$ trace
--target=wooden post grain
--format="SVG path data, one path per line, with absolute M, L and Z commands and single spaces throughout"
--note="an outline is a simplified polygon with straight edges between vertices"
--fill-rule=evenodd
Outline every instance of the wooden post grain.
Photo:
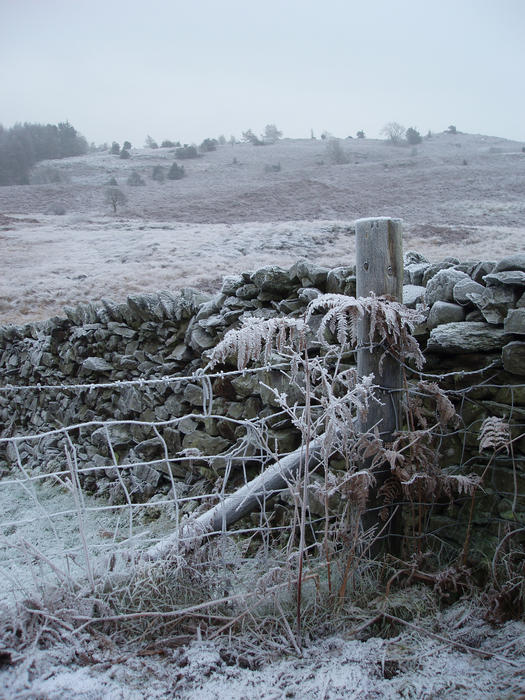
M 397 301 L 402 301 L 403 285 L 403 257 L 401 220 L 383 217 L 356 220 L 356 275 L 357 297 L 366 297 L 373 293 L 377 296 L 386 295 Z M 365 318 L 360 323 L 358 335 L 357 369 L 359 377 L 374 374 L 375 382 L 381 387 L 377 395 L 382 404 L 374 403 L 368 413 L 359 417 L 359 427 L 362 433 L 377 427 L 384 442 L 390 441 L 392 434 L 399 426 L 400 392 L 402 385 L 401 367 L 391 356 L 386 356 L 380 366 L 380 362 L 384 349 L 380 347 L 370 349 L 369 334 L 369 318 Z M 384 525 L 379 519 L 379 509 L 381 505 L 377 497 L 377 492 L 391 474 L 387 464 L 374 473 L 377 480 L 370 498 L 369 509 L 363 517 L 363 526 L 367 529 L 374 525 Z M 394 538 L 401 528 L 399 508 L 397 515 L 393 518 L 389 532 L 388 549 L 396 551 L 400 537 Z

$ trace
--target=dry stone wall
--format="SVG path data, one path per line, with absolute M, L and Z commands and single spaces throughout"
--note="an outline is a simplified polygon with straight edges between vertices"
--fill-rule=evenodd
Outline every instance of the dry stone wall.
M 65 315 L 29 325 L 0 327 L 0 384 L 34 388 L 0 392 L 0 416 L 3 436 L 22 435 L 77 424 L 94 423 L 78 429 L 76 456 L 80 465 L 92 469 L 83 476 L 83 487 L 117 501 L 123 498 L 122 481 L 117 478 L 115 463 L 127 465 L 124 484 L 137 502 L 170 490 L 174 476 L 183 493 L 197 493 L 221 474 L 221 462 L 208 462 L 204 457 L 226 451 L 257 460 L 257 448 L 246 441 L 245 431 L 236 420 L 267 418 L 267 439 L 281 452 L 294 449 L 299 443 L 299 433 L 281 416 L 275 420 L 276 404 L 257 374 L 212 379 L 214 421 L 201 416 L 206 395 L 200 382 L 177 381 L 175 377 L 191 375 L 203 365 L 203 355 L 246 317 L 301 316 L 310 301 L 323 293 L 355 294 L 355 269 L 350 265 L 329 270 L 307 261 L 300 261 L 287 270 L 274 266 L 225 278 L 220 291 L 214 297 L 192 289 L 131 296 L 122 305 L 107 301 L 64 309 Z M 422 303 L 428 306 L 428 319 L 416 332 L 427 357 L 426 372 L 449 375 L 443 381 L 453 395 L 463 418 L 464 429 L 444 445 L 444 464 L 465 464 L 468 471 L 483 471 L 487 461 L 478 451 L 476 432 L 485 416 L 494 415 L 510 418 L 515 435 L 525 433 L 525 255 L 516 255 L 502 260 L 462 262 L 451 257 L 433 264 L 411 251 L 405 255 L 404 301 L 410 308 Z M 515 443 L 513 456 L 501 459 L 484 507 L 487 518 L 517 518 L 512 496 L 517 486 L 525 494 L 525 437 Z M 44 470 L 55 471 L 64 463 L 64 435 L 52 434 L 35 443 L 23 442 L 18 456 L 11 444 L 0 453 L 0 469 L 8 470 L 18 459 L 38 461 L 45 454 Z M 278 371 L 264 375 L 264 382 L 290 391 Z M 109 430 L 99 423 L 107 420 L 133 421 L 132 425 L 113 425 Z M 167 422 L 182 419 L 152 429 L 150 422 Z M 43 385 L 54 385 L 56 389 L 38 390 Z M 165 463 L 166 449 L 173 461 Z

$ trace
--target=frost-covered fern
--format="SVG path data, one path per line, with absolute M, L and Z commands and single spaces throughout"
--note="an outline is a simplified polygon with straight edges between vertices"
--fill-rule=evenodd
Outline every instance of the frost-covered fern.
M 483 422 L 480 429 L 479 438 L 479 447 L 480 451 L 490 449 L 494 451 L 504 449 L 508 452 L 511 438 L 510 435 L 510 430 L 508 422 L 501 418 L 497 417 L 488 417 Z
M 302 319 L 296 319 L 285 317 L 264 320 L 254 317 L 249 317 L 244 320 L 241 328 L 228 331 L 221 342 L 211 351 L 208 369 L 221 362 L 225 362 L 227 358 L 236 355 L 238 369 L 244 369 L 251 362 L 256 362 L 262 359 L 267 363 L 274 349 L 280 352 L 292 347 L 301 352 L 306 347 L 306 334 L 308 327 Z
M 384 297 L 378 297 L 372 294 L 365 298 L 357 298 L 336 294 L 327 294 L 314 299 L 308 306 L 306 320 L 321 309 L 329 309 L 324 315 L 318 333 L 319 340 L 326 345 L 327 330 L 336 337 L 339 345 L 350 344 L 354 347 L 358 342 L 359 323 L 365 319 L 368 323 L 368 341 L 371 352 L 376 344 L 380 344 L 403 360 L 413 359 L 419 370 L 423 366 L 424 358 L 417 342 L 412 334 L 416 326 L 424 321 L 424 315 L 418 310 L 409 309 L 402 304 Z

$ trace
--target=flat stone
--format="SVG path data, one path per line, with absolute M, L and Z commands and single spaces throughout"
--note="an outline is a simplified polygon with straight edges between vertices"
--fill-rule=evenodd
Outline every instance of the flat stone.
M 508 314 L 504 322 L 504 328 L 506 332 L 521 335 L 525 335 L 525 308 L 521 308 L 517 309 L 513 309 L 509 310 Z
M 147 461 L 160 458 L 163 454 L 162 443 L 158 438 L 150 438 L 152 439 L 145 440 L 137 444 L 133 449 L 138 458 Z
M 512 374 L 525 375 L 525 342 L 513 341 L 504 346 L 502 353 L 503 365 L 506 371 Z
M 221 294 L 228 296 L 235 295 L 237 289 L 244 285 L 244 278 L 240 275 L 231 275 L 223 278 L 221 289 Z
M 332 269 L 327 273 L 326 286 L 327 293 L 347 294 L 346 288 L 349 283 L 353 282 L 354 287 L 355 289 L 355 266 L 341 266 Z
M 517 270 L 511 270 L 494 273 L 490 273 L 484 276 L 484 279 L 488 285 L 500 284 L 505 285 L 513 285 L 521 287 L 525 287 L 525 272 Z
M 421 284 L 424 286 L 426 286 L 430 280 L 439 272 L 443 270 L 452 268 L 454 264 L 451 262 L 444 261 L 437 263 L 432 263 L 428 265 L 426 270 L 425 270 Z
M 511 270 L 520 270 L 525 272 L 525 253 L 520 253 L 522 254 L 518 254 L 506 257 L 497 263 L 493 271 L 496 273 Z
M 193 349 L 197 351 L 208 349 L 214 346 L 217 342 L 215 338 L 209 334 L 199 327 L 195 327 L 192 331 L 190 337 L 190 344 Z
M 259 292 L 259 288 L 253 283 L 249 283 L 241 286 L 242 287 L 237 288 L 235 292 L 235 296 L 242 299 L 251 299 L 256 298 Z
M 403 260 L 405 267 L 414 264 L 425 263 L 429 264 L 428 259 L 423 255 L 417 251 L 409 250 L 404 253 Z
M 143 464 L 140 464 L 133 467 L 131 471 L 136 478 L 154 487 L 158 485 L 161 476 L 159 472 L 147 465 Z
M 126 338 L 130 339 L 136 336 L 136 331 L 128 326 L 126 325 L 110 321 L 107 325 L 108 330 L 113 334 Z
M 465 315 L 465 311 L 463 307 L 458 305 L 447 302 L 438 301 L 433 304 L 427 319 L 427 328 L 430 330 L 440 325 L 445 324 L 464 321 Z
M 258 376 L 255 374 L 248 374 L 244 375 L 240 375 L 232 380 L 231 383 L 235 391 L 236 396 L 243 398 L 256 394 L 260 388 L 260 384 Z
M 431 331 L 427 344 L 427 350 L 431 352 L 446 353 L 471 353 L 488 352 L 497 350 L 504 346 L 512 338 L 501 328 L 495 328 L 491 324 L 479 322 L 468 322 L 464 321 L 440 325 Z
M 456 284 L 462 280 L 470 280 L 469 276 L 465 273 L 452 269 L 442 269 L 435 274 L 427 283 L 425 295 L 425 301 L 430 307 L 437 301 L 454 302 L 453 291 Z
M 480 261 L 474 268 L 470 276 L 475 282 L 482 283 L 484 276 L 492 272 L 496 266 L 496 261 Z
M 281 293 L 289 291 L 294 287 L 287 272 L 283 269 L 277 266 L 270 266 L 259 269 L 251 275 L 251 281 L 263 292 Z
M 305 260 L 301 260 L 296 263 L 289 269 L 288 274 L 290 280 L 299 280 L 304 288 L 312 286 L 317 287 L 324 286 L 326 283 L 329 270 L 314 263 Z
M 192 405 L 202 407 L 203 401 L 203 393 L 202 386 L 192 383 L 188 383 L 185 388 L 183 394 L 184 400 L 188 402 Z
M 422 286 L 425 274 L 430 267 L 430 264 L 427 262 L 419 262 L 406 265 L 404 269 L 404 280 L 408 283 L 418 286 Z
M 483 294 L 485 287 L 472 279 L 468 278 L 469 279 L 462 279 L 454 285 L 453 292 L 453 298 L 455 302 L 461 305 L 466 305 L 473 304 L 468 294 Z
M 115 368 L 103 358 L 95 357 L 87 357 L 82 363 L 82 367 L 85 371 L 94 372 L 106 372 L 111 371 Z
M 205 455 L 215 455 L 221 453 L 231 445 L 229 441 L 217 436 L 212 436 L 202 431 L 195 431 L 185 435 L 182 443 L 183 449 L 193 448 L 198 450 Z
M 515 301 L 515 294 L 512 287 L 498 286 L 484 288 L 481 294 L 473 294 L 467 293 L 468 297 L 481 312 L 488 323 L 495 324 L 502 324 L 510 308 L 514 307 Z
M 425 287 L 418 285 L 411 284 L 403 285 L 403 304 L 409 308 L 415 308 L 417 303 L 421 303 L 424 301 L 425 291 Z

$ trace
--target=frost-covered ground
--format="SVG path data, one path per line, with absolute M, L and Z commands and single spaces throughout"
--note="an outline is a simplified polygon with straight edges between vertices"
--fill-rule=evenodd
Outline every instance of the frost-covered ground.
M 248 668 L 246 656 L 250 654 L 253 641 L 241 640 L 230 648 L 227 641 L 193 642 L 185 647 L 152 652 L 146 655 L 122 654 L 119 649 L 101 650 L 98 644 L 59 645 L 47 650 L 33 649 L 22 664 L 0 672 L 0 682 L 4 683 L 4 698 L 60 700 L 73 697 L 82 700 L 132 700 L 177 698 L 190 700 L 278 700 L 285 698 L 312 700 L 372 700 L 405 698 L 470 700 L 474 699 L 511 700 L 522 698 L 525 691 L 525 625 L 513 621 L 495 630 L 479 620 L 465 615 L 465 608 L 458 607 L 432 622 L 434 627 L 444 628 L 457 641 L 477 648 L 480 655 L 460 652 L 450 645 L 430 637 L 424 632 L 404 632 L 391 639 L 346 640 L 341 637 L 332 637 L 309 644 L 301 655 L 282 655 L 255 668 Z M 247 654 L 239 653 L 239 646 L 244 643 Z M 483 652 L 496 655 L 483 659 Z
M 224 275 L 272 264 L 287 266 L 304 257 L 329 266 L 354 262 L 356 243 L 347 226 L 358 217 L 384 215 L 401 217 L 405 223 L 405 249 L 416 249 L 434 261 L 451 255 L 466 259 L 494 259 L 523 250 L 525 235 L 525 154 L 518 143 L 492 137 L 439 134 L 414 148 L 394 147 L 377 140 L 342 140 L 350 162 L 339 166 L 330 162 L 326 143 L 320 140 L 284 141 L 259 148 L 248 144 L 226 145 L 195 160 L 183 162 L 188 175 L 182 180 L 159 183 L 151 179 L 153 165 L 169 166 L 175 157 L 170 149 L 136 150 L 129 161 L 103 153 L 51 162 L 36 167 L 54 169 L 64 181 L 58 184 L 0 187 L 0 248 L 3 266 L 0 281 L 0 320 L 17 323 L 61 313 L 62 305 L 108 297 L 118 301 L 130 293 L 194 286 L 215 292 Z M 110 177 L 114 176 L 129 202 L 113 216 L 104 199 Z M 147 183 L 142 187 L 129 187 L 125 180 L 135 168 Z M 267 166 L 280 164 L 282 170 L 267 172 Z M 58 206 L 65 210 L 65 215 L 52 214 Z

